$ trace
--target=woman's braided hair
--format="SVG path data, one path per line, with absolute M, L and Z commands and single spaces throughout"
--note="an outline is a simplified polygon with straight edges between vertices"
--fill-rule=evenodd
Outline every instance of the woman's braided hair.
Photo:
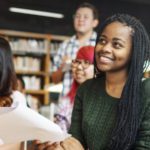
M 109 143 L 108 144 L 107 150 L 127 150 L 131 149 L 135 142 L 138 133 L 138 129 L 140 124 L 139 116 L 141 111 L 141 93 L 140 95 L 143 72 L 144 68 L 148 66 L 150 64 L 144 65 L 145 62 L 150 62 L 150 42 L 148 34 L 141 22 L 134 17 L 131 16 L 126 14 L 116 14 L 108 18 L 102 25 L 101 23 L 100 29 L 98 34 L 97 43 L 98 41 L 100 36 L 106 26 L 113 22 L 119 22 L 127 26 L 131 27 L 132 31 L 131 30 L 132 42 L 132 49 L 130 61 L 128 68 L 128 78 L 123 90 L 118 107 L 117 117 L 116 124 L 112 133 L 111 139 Z M 95 75 L 97 77 L 99 77 L 105 75 L 105 73 L 100 71 L 97 67 L 96 63 L 96 59 L 94 57 Z

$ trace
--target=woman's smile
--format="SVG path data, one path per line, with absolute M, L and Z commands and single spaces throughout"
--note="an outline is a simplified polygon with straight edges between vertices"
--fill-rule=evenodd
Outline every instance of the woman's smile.
M 101 55 L 100 54 L 99 61 L 99 62 L 104 64 L 111 63 L 115 60 L 107 56 Z

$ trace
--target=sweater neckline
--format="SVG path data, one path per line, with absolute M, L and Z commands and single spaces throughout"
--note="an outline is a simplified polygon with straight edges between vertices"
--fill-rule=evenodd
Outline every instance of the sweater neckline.
M 105 77 L 101 77 L 104 78 L 100 81 L 102 81 L 101 86 L 102 87 L 101 90 L 103 90 L 104 96 L 109 97 L 107 98 L 113 101 L 118 101 L 119 103 L 120 99 L 121 98 L 114 97 L 108 94 L 106 90 Z

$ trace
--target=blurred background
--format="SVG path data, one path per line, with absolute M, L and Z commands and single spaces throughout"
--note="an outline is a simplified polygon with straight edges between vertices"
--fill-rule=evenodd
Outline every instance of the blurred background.
M 23 31 L 35 32 L 42 33 L 46 33 L 62 35 L 71 35 L 75 32 L 74 31 L 72 23 L 72 17 L 74 13 L 75 10 L 80 3 L 85 2 L 85 0 L 0 0 L 0 28 L 3 29 L 7 29 Z M 128 13 L 135 16 L 141 20 L 145 25 L 149 33 L 150 33 L 150 16 L 149 18 L 150 10 L 150 0 L 86 0 L 86 2 L 89 2 L 95 5 L 99 9 L 100 17 L 100 21 L 102 21 L 107 17 L 114 13 L 120 12 L 123 13 Z M 46 17 L 42 17 L 33 15 L 28 15 L 11 12 L 9 11 L 10 7 L 14 7 L 30 9 L 60 13 L 64 15 L 64 17 L 60 19 Z
M 73 15 L 75 11 L 80 4 L 84 2 L 88 2 L 94 5 L 98 8 L 100 16 L 99 18 L 101 23 L 105 18 L 115 13 L 128 13 L 135 16 L 143 22 L 145 26 L 150 34 L 150 0 L 0 0 L 0 36 L 3 36 L 9 40 L 13 53 L 14 64 L 18 78 L 23 82 L 23 92 L 26 96 L 27 101 L 29 106 L 39 112 L 40 112 L 49 118 L 53 118 L 54 108 L 53 104 L 49 109 L 51 102 L 57 103 L 57 101 L 62 90 L 62 86 L 61 82 L 57 85 L 50 82 L 50 74 L 54 71 L 53 66 L 53 60 L 61 43 L 68 38 L 74 34 L 73 21 Z M 60 18 L 48 17 L 32 15 L 34 14 L 31 11 L 31 15 L 20 13 L 13 12 L 21 8 L 46 12 L 59 13 Z M 150 74 L 149 70 L 145 72 L 145 77 L 149 77 Z M 27 13 L 27 10 L 24 11 Z

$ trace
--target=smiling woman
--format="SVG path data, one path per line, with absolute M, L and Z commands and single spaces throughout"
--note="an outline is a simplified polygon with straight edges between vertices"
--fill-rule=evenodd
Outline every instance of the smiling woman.
M 69 131 L 73 137 L 67 139 L 60 143 L 51 145 L 47 147 L 47 150 L 59 150 L 63 149 L 68 150 L 81 150 L 85 149 L 96 150 L 150 150 L 150 91 L 150 79 L 145 79 L 143 82 L 143 69 L 146 67 L 143 62 L 150 60 L 150 40 L 146 31 L 141 22 L 134 17 L 126 14 L 117 14 L 107 18 L 100 28 L 97 39 L 94 58 L 95 78 L 86 81 L 79 87 L 75 99 L 75 104 L 73 110 L 71 127 Z
M 105 21 L 100 28 L 97 39 L 95 51 L 95 59 L 94 61 L 96 78 L 86 82 L 79 88 L 75 100 L 75 104 L 73 112 L 72 123 L 70 133 L 81 142 L 83 147 L 96 150 L 102 149 L 113 150 L 132 150 L 130 149 L 146 150 L 150 150 L 150 141 L 148 140 L 150 136 L 150 125 L 149 108 L 145 107 L 150 105 L 150 96 L 148 91 L 150 90 L 150 78 L 142 82 L 143 72 L 143 68 L 145 60 L 150 60 L 150 41 L 147 33 L 143 25 L 135 18 L 131 16 L 123 14 L 117 14 L 112 16 Z M 65 140 L 62 145 L 64 147 L 71 146 L 72 139 Z M 80 145 L 76 144 L 76 148 Z M 145 135 L 142 135 L 144 131 Z
M 131 49 L 132 44 L 131 33 L 132 30 L 131 27 L 125 26 L 122 23 L 118 22 L 113 22 L 106 27 L 99 38 L 99 40 L 96 46 L 96 55 L 97 67 L 102 71 L 106 71 L 104 72 L 111 71 L 123 71 L 127 72 L 128 65 L 131 53 L 132 52 Z

